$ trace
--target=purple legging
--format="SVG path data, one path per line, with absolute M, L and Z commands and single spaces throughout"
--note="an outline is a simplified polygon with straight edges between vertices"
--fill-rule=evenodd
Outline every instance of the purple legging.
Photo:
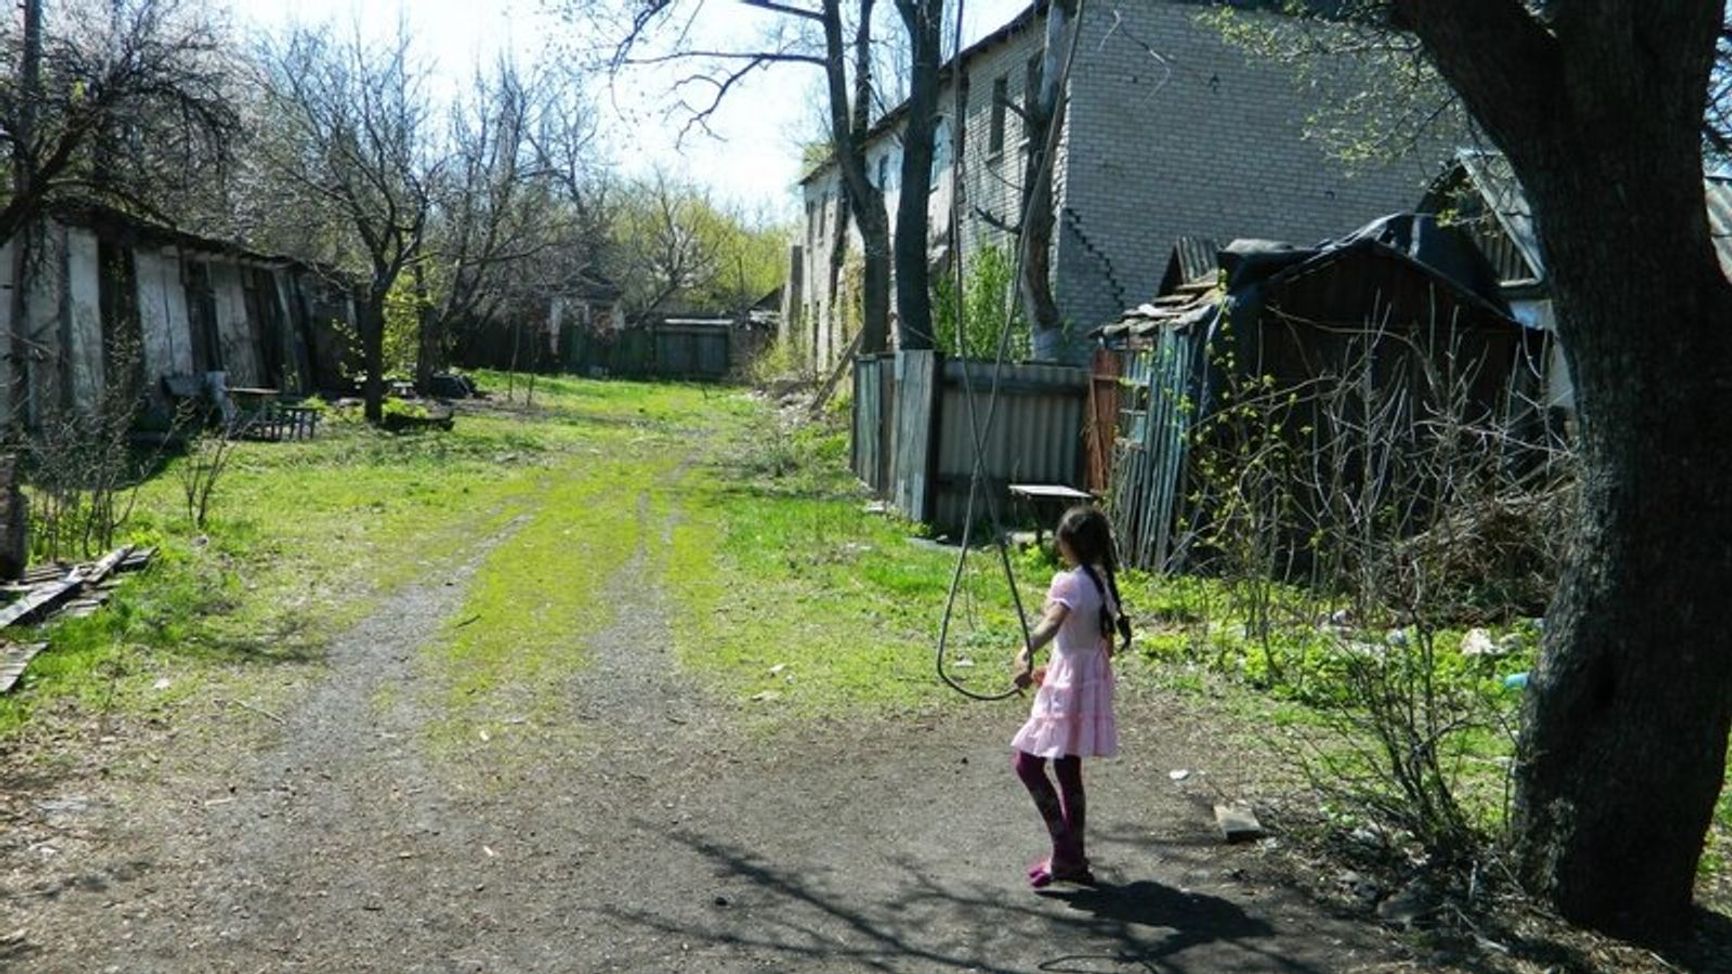
M 1052 760 L 1059 787 L 1056 791 L 1045 770 L 1047 760 L 1017 749 L 1013 755 L 1013 769 L 1030 793 L 1053 841 L 1052 870 L 1061 872 L 1084 869 L 1087 864 L 1084 847 L 1086 804 L 1079 756 L 1067 756 Z

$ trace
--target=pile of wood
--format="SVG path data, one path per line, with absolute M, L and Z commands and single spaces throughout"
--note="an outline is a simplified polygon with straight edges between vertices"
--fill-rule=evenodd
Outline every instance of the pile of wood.
M 122 546 L 96 562 L 74 566 L 46 565 L 28 570 L 18 584 L 0 586 L 0 595 L 9 595 L 13 600 L 0 607 L 0 629 L 41 624 L 63 615 L 75 618 L 91 615 L 108 601 L 117 582 L 116 575 L 144 569 L 155 555 L 155 549 Z M 31 660 L 47 647 L 46 643 L 21 644 L 0 638 L 0 694 L 9 691 L 20 678 Z

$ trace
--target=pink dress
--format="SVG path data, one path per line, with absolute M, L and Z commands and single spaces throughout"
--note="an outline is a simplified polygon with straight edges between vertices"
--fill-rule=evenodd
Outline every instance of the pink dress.
M 1100 611 L 1103 595 L 1080 567 L 1056 574 L 1049 589 L 1048 603 L 1061 603 L 1070 609 L 1054 640 L 1043 684 L 1037 689 L 1029 718 L 1013 738 L 1012 746 L 1040 758 L 1115 756 L 1118 746 L 1113 708 L 1114 680 L 1108 652 L 1111 641 L 1100 633 Z M 1118 611 L 1108 595 L 1104 597 L 1114 614 Z

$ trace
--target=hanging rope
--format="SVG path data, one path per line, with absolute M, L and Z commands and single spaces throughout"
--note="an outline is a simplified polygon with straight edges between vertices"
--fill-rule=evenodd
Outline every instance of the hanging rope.
M 1013 273 L 1006 287 L 1003 318 L 983 423 L 979 416 L 965 340 L 965 283 L 960 193 L 965 173 L 963 136 L 966 126 L 963 86 L 962 39 L 965 0 L 959 0 L 954 29 L 953 92 L 951 219 L 960 370 L 974 454 L 960 544 L 939 629 L 936 652 L 936 670 L 941 682 L 965 696 L 980 701 L 1002 700 L 1022 692 L 1017 684 L 999 693 L 981 693 L 958 682 L 946 669 L 948 640 L 958 594 L 970 547 L 976 502 L 983 494 L 985 443 L 995 419 L 1002 377 L 1009 350 L 1013 314 L 1029 248 L 1027 235 L 1020 233 Z M 1008 539 L 991 492 L 984 492 L 984 500 L 1000 562 L 1016 613 L 1024 645 L 1030 641 L 1030 627 L 1010 557 Z M 1057 84 L 1059 100 L 1064 98 L 1079 39 L 1084 0 L 1079 0 L 1071 29 L 1071 36 Z M 1048 180 L 1062 130 L 1055 100 L 1055 110 L 1049 127 L 1036 180 Z M 1021 227 L 1028 226 L 1035 200 L 1032 194 L 1022 213 Z M 1028 676 L 1033 670 L 1032 653 L 1022 675 Z

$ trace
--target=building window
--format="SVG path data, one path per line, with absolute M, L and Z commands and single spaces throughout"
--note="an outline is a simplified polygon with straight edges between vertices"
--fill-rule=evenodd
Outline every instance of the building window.
M 1039 100 L 1042 77 L 1042 57 L 1038 55 L 1029 58 L 1025 66 L 1025 88 L 1022 106 L 1023 112 L 1023 122 L 1022 126 L 1023 138 L 1025 142 L 1031 137 L 1030 119 Z
M 1006 114 L 1008 103 L 1008 78 L 1002 76 L 994 81 L 992 97 L 988 146 L 989 154 L 995 156 L 1002 153 L 1004 145 Z
M 808 201 L 806 208 L 807 224 L 806 228 L 807 246 L 808 253 L 812 250 L 817 226 L 817 219 L 816 204 Z

